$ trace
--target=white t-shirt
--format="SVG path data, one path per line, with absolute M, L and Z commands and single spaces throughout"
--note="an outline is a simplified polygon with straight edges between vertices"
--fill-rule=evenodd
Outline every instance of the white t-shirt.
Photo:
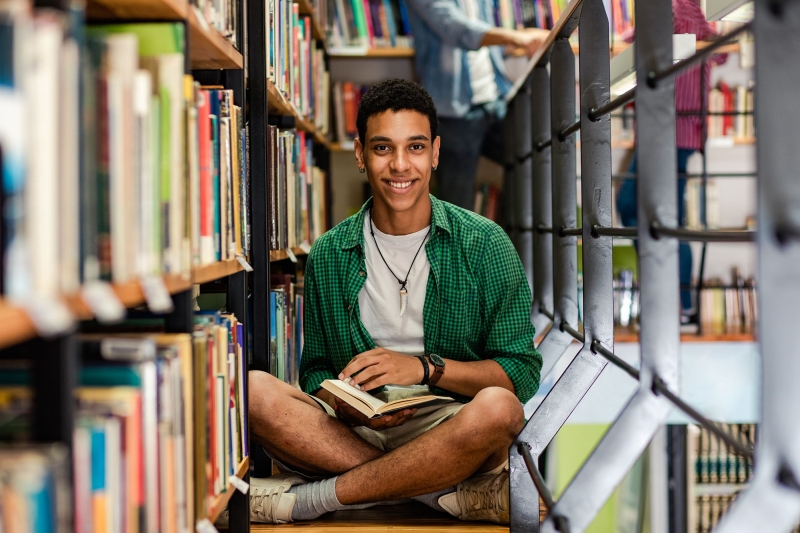
M 400 285 L 387 267 L 380 255 L 370 232 L 370 212 L 364 216 L 364 234 L 366 269 L 366 281 L 358 296 L 361 321 L 377 346 L 409 355 L 421 355 L 425 354 L 424 341 L 423 311 L 430 268 L 425 248 L 420 246 L 426 238 L 429 228 L 407 235 L 396 236 L 385 234 L 372 225 L 380 251 L 393 272 L 402 280 L 413 263 L 407 282 L 408 300 L 404 314 L 400 318 Z M 419 248 L 419 254 L 414 262 L 414 256 Z
M 479 50 L 467 52 L 467 59 L 469 68 L 470 82 L 473 93 L 471 103 L 475 105 L 496 101 L 499 97 L 499 93 L 495 78 L 495 74 L 488 47 L 481 47 Z M 468 18 L 477 20 L 479 7 L 476 0 L 460 0 L 461 6 Z

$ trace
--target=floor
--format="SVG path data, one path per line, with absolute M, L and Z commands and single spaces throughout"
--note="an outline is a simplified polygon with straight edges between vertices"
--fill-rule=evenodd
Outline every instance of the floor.
M 376 507 L 363 510 L 334 512 L 312 522 L 299 522 L 283 525 L 251 524 L 251 532 L 276 532 L 297 529 L 299 533 L 341 533 L 358 530 L 365 532 L 370 531 L 429 533 L 444 531 L 467 531 L 471 533 L 505 533 L 509 531 L 508 527 L 490 523 L 460 521 L 435 511 L 424 505 L 416 502 L 402 505 Z

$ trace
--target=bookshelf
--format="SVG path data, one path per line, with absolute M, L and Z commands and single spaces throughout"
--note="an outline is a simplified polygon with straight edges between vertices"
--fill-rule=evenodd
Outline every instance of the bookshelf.
M 284 96 L 275 86 L 271 80 L 267 80 L 268 107 L 271 114 L 294 118 L 297 129 L 310 133 L 313 137 L 316 143 L 324 146 L 330 149 L 331 145 L 329 140 L 323 132 L 321 132 L 309 118 L 302 115 Z
M 270 262 L 274 262 L 283 261 L 289 259 L 289 255 L 287 250 L 282 249 L 280 250 L 270 250 Z M 307 254 L 302 248 L 298 247 L 293 247 L 292 250 L 293 254 L 298 258 L 307 256 Z
M 308 15 L 311 17 L 312 25 L 312 34 L 313 38 L 320 42 L 325 48 L 326 44 L 326 40 L 325 33 L 318 19 L 316 11 L 311 4 L 310 0 L 295 0 L 295 2 L 298 6 L 300 15 Z
M 415 52 L 413 48 L 409 47 L 370 48 L 357 47 L 339 47 L 328 49 L 329 57 L 334 59 L 339 58 L 361 58 L 384 59 L 390 59 L 394 58 L 401 59 L 409 59 L 415 57 Z
M 71 481 L 42 496 L 59 500 L 59 509 L 74 508 L 76 530 L 91 530 L 96 516 L 81 514 L 90 490 L 86 473 L 101 452 L 100 464 L 120 464 L 105 475 L 109 531 L 138 530 L 151 529 L 192 530 L 205 517 L 213 522 L 227 506 L 234 516 L 229 532 L 249 532 L 248 496 L 234 489 L 227 475 L 249 479 L 249 436 L 244 431 L 247 416 L 248 323 L 249 275 L 235 254 L 250 259 L 247 237 L 249 210 L 244 162 L 247 151 L 244 55 L 232 42 L 244 44 L 245 0 L 228 0 L 220 17 L 185 0 L 89 0 L 83 13 L 75 6 L 68 17 L 33 10 L 16 19 L 0 5 L 0 24 L 30 23 L 28 18 L 47 21 L 42 27 L 60 37 L 52 41 L 59 54 L 73 45 L 76 55 L 61 66 L 57 54 L 44 68 L 61 68 L 60 98 L 36 119 L 58 117 L 61 137 L 74 133 L 76 142 L 57 154 L 80 169 L 71 183 L 62 159 L 52 181 L 55 191 L 76 191 L 67 201 L 58 197 L 58 215 L 36 222 L 60 237 L 61 226 L 74 222 L 74 254 L 50 253 L 57 261 L 47 293 L 36 284 L 30 290 L 4 276 L 0 304 L 0 364 L 25 369 L 32 396 L 22 415 L 30 426 L 16 437 L 36 444 L 43 454 L 69 451 L 54 465 Z M 60 302 L 72 318 L 58 331 L 43 338 L 27 302 L 41 297 L 43 305 Z M 224 279 L 224 315 L 216 309 L 195 314 L 194 287 Z M 108 328 L 85 299 L 89 285 L 103 286 L 109 299 L 117 300 L 122 312 Z M 92 342 L 118 346 L 117 363 L 141 377 L 136 388 L 107 372 L 107 347 L 92 353 Z M 214 155 L 207 178 L 200 178 L 200 152 L 208 139 Z M 145 479 L 145 493 L 134 511 L 128 494 L 137 482 Z M 141 449 L 121 444 L 122 426 L 126 435 L 140 435 Z M 12 80 L 9 89 L 37 99 L 49 96 L 27 94 L 30 86 Z M 26 157 L 52 157 L 44 143 L 25 152 Z M 38 39 L 14 41 L 21 53 L 36 49 Z M 45 189 L 31 169 L 27 184 L 36 193 Z M 123 344 L 133 343 L 143 359 L 128 359 Z M 150 284 L 172 305 L 157 308 Z M 204 235 L 211 238 L 210 254 L 201 254 L 199 239 Z M 87 369 L 103 375 L 101 385 L 85 380 Z M 72 103 L 79 104 L 92 115 L 67 114 Z M 111 227 L 102 225 L 99 205 L 106 205 Z M 219 98 L 215 112 L 201 110 L 202 103 Z M 217 197 L 199 192 L 207 181 L 209 188 L 221 187 Z M 173 428 L 162 434 L 153 424 L 164 420 Z M 200 222 L 212 220 L 211 235 L 201 233 Z M 163 381 L 141 379 L 151 368 Z M 6 126 L 0 137 L 0 144 L 14 138 Z M 87 26 L 87 43 L 73 42 L 73 35 L 83 35 Z M 95 99 L 95 87 L 101 87 L 108 100 Z M 33 514 L 40 501 L 23 500 Z M 6 69 L 10 54 L 2 52 L 0 66 Z M 133 187 L 120 195 L 122 177 Z M 121 516 L 132 517 L 139 525 L 122 524 Z M 128 238 L 110 234 L 127 226 Z M 122 410 L 107 409 L 119 400 L 126 404 Z M 14 450 L 0 442 L 0 456 Z M 109 241 L 90 240 L 93 230 Z M 0 253 L 5 276 L 9 257 Z M 83 185 L 91 174 L 98 187 Z M 92 269 L 91 256 L 96 253 L 100 265 Z M 0 392 L 7 392 L 8 380 L 0 380 Z M 152 146 L 161 160 L 144 153 Z M 106 440 L 101 448 L 96 443 L 97 435 Z M 117 85 L 107 82 L 113 70 Z M 199 131 L 208 123 L 208 138 Z M 0 400 L 0 410 L 10 408 Z
M 189 56 L 192 69 L 243 69 L 244 62 L 242 54 L 215 29 L 210 27 L 195 11 L 186 0 L 127 0 L 123 1 L 107 0 L 90 0 L 87 4 L 87 20 L 94 22 L 155 20 L 160 21 L 186 21 L 189 29 Z
M 206 517 L 212 524 L 216 521 L 228 505 L 231 498 L 237 490 L 230 481 L 227 484 L 226 490 L 217 496 L 210 507 L 209 515 Z M 237 467 L 234 475 L 240 479 L 244 479 L 249 468 L 249 457 L 245 457 L 241 463 Z

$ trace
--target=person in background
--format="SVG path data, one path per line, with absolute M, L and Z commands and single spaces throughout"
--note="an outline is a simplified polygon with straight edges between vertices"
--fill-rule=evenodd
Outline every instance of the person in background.
M 678 185 L 678 225 L 685 225 L 685 202 L 686 178 L 679 175 L 686 173 L 688 158 L 696 152 L 703 150 L 703 117 L 699 116 L 702 108 L 703 87 L 707 97 L 710 86 L 710 76 L 711 66 L 723 64 L 727 58 L 726 54 L 713 55 L 709 62 L 690 68 L 675 78 L 676 134 Z M 698 41 L 708 40 L 719 35 L 706 20 L 697 0 L 672 0 L 674 34 L 695 34 Z M 681 242 L 679 249 L 682 320 L 688 321 L 693 308 L 692 303 L 691 290 L 682 288 L 691 286 L 692 268 L 693 264 L 691 248 L 687 242 Z M 628 179 L 623 182 L 617 197 L 617 207 L 623 226 L 632 227 L 637 226 L 636 179 Z M 636 155 L 634 155 L 629 171 L 632 175 L 636 173 Z M 628 42 L 634 41 L 634 31 L 622 37 Z M 696 113 L 691 115 L 681 115 L 681 112 Z
M 416 68 L 420 82 L 432 97 L 440 116 L 441 145 L 437 172 L 438 198 L 472 211 L 474 207 L 474 193 L 477 164 L 481 154 L 501 165 L 503 154 L 503 132 L 502 124 L 506 111 L 504 96 L 512 86 L 505 74 L 501 45 L 513 50 L 521 50 L 531 57 L 546 38 L 548 31 L 539 29 L 511 30 L 494 26 L 493 5 L 491 0 L 408 0 L 410 25 L 414 36 Z

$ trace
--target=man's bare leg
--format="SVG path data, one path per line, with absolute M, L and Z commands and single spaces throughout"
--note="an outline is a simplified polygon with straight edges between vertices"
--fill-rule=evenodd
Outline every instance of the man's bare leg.
M 305 473 L 326 476 L 332 476 L 346 472 L 357 466 L 380 457 L 384 452 L 371 445 L 359 436 L 348 426 L 324 412 L 316 402 L 297 389 L 264 372 L 249 371 L 249 424 L 256 441 L 266 449 L 270 455 L 288 466 L 294 467 Z
M 497 387 L 492 387 L 483 390 L 451 419 L 400 447 L 352 469 L 336 479 L 336 498 L 344 505 L 396 500 L 424 494 L 450 487 L 464 480 L 477 471 L 487 471 L 503 463 L 507 458 L 508 448 L 524 425 L 524 414 L 519 400 L 507 390 Z

